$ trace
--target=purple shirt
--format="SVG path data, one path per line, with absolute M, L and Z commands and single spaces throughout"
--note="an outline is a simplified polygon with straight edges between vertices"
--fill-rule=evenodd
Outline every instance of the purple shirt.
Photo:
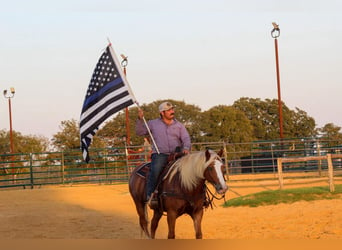
M 188 132 L 183 124 L 174 119 L 170 126 L 163 122 L 161 118 L 157 118 L 159 119 L 149 120 L 147 123 L 153 137 L 158 148 L 160 153 L 170 154 L 174 152 L 177 146 L 183 149 L 190 150 L 191 144 L 191 140 Z M 143 120 L 138 119 L 136 123 L 136 134 L 141 136 L 148 135 L 148 131 L 143 121 Z M 152 142 L 152 148 L 153 154 L 157 152 Z

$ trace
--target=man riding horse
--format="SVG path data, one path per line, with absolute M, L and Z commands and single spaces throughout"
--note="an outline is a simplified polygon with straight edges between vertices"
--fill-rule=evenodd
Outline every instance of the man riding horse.
M 149 132 L 145 124 L 147 124 L 155 143 L 152 144 L 151 166 L 147 181 L 146 196 L 146 201 L 150 205 L 152 200 L 157 198 L 154 194 L 159 176 L 163 169 L 167 164 L 170 155 L 174 153 L 176 148 L 180 148 L 183 154 L 189 154 L 191 147 L 191 140 L 187 130 L 183 124 L 175 119 L 174 106 L 169 102 L 164 102 L 159 105 L 160 118 L 150 120 L 146 123 L 143 122 L 143 111 L 139 109 L 138 119 L 136 123 L 136 134 L 142 136 L 149 135 Z

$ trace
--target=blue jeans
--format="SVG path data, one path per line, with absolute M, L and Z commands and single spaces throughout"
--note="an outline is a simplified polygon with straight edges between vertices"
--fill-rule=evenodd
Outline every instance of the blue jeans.
M 149 198 L 154 191 L 156 187 L 159 176 L 165 166 L 166 166 L 168 158 L 169 155 L 160 153 L 161 154 L 153 153 L 151 156 L 151 163 L 150 172 L 148 176 L 147 183 L 146 193 L 147 199 Z

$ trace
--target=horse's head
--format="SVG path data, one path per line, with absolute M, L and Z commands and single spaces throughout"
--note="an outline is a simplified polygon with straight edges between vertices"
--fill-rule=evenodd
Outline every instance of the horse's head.
M 218 154 L 217 154 L 212 151 L 208 150 L 205 151 L 206 161 L 210 161 L 207 166 L 204 172 L 204 176 L 206 180 L 214 186 L 216 190 L 219 194 L 223 194 L 228 190 L 228 186 L 226 184 L 224 176 L 224 169 L 225 171 L 224 165 L 220 156 L 221 156 L 222 152 Z

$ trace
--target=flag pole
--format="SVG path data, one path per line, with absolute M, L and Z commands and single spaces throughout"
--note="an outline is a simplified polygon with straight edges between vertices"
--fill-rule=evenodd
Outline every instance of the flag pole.
M 126 78 L 126 75 L 122 72 L 120 67 L 118 67 L 118 69 L 121 76 L 122 74 L 123 80 L 128 88 L 130 93 L 132 97 L 134 97 L 134 103 L 137 105 L 138 109 L 141 109 L 136 99 L 135 98 L 128 82 Z M 155 149 L 156 150 L 159 155 L 160 153 L 159 149 L 158 147 L 151 132 L 149 128 L 146 120 L 144 116 L 143 119 L 143 120 L 146 127 L 149 135 L 151 139 Z M 116 55 L 113 48 L 112 49 L 112 44 L 108 37 L 107 40 L 108 40 L 111 53 L 115 62 L 118 63 L 118 59 L 117 60 Z M 116 64 L 118 65 L 120 64 Z
M 127 106 L 125 109 L 125 113 L 126 129 L 126 141 L 127 145 L 131 145 L 130 132 L 129 114 L 129 110 Z M 121 55 L 121 56 L 123 60 L 121 61 L 121 65 L 123 68 L 123 72 L 125 76 L 126 77 L 127 77 L 127 73 L 126 68 L 128 64 L 128 60 L 127 59 L 128 57 L 122 54 Z
M 159 155 L 160 153 L 159 149 L 158 147 L 151 132 L 149 128 L 146 120 L 144 116 L 142 118 L 146 128 L 147 128 L 148 133 L 156 150 Z M 139 110 L 141 110 L 140 106 L 139 106 L 138 102 L 134 103 L 136 104 Z

